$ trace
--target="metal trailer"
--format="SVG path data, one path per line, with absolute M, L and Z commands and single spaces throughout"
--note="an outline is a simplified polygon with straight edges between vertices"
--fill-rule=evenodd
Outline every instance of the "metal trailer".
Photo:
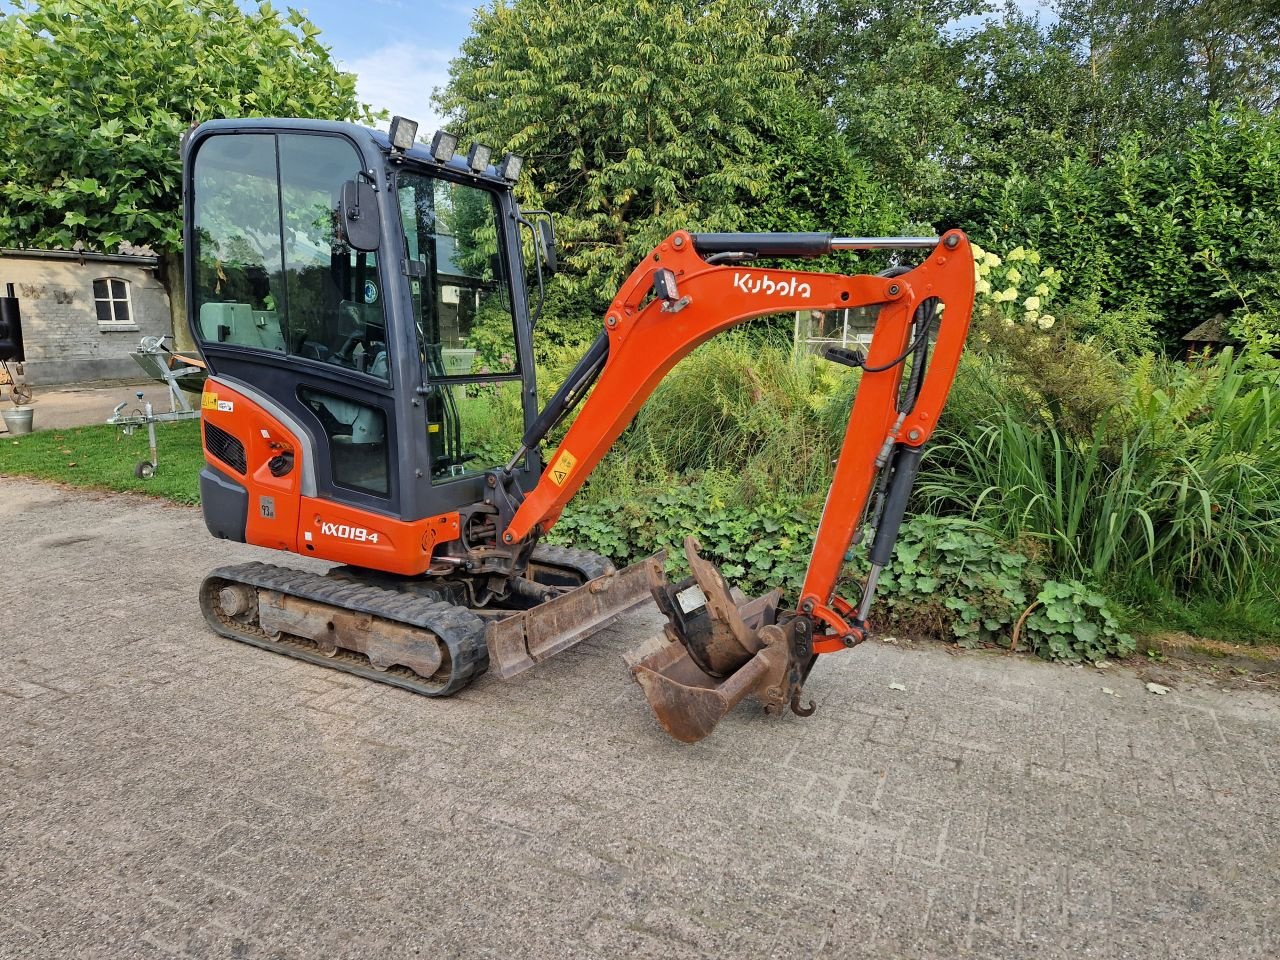
M 158 454 L 155 424 L 194 419 L 200 417 L 200 410 L 192 406 L 182 390 L 200 386 L 206 374 L 203 363 L 199 360 L 176 353 L 165 346 L 164 341 L 171 338 L 150 336 L 143 338 L 137 351 L 129 354 L 151 378 L 166 384 L 169 395 L 169 411 L 157 413 L 142 391 L 138 391 L 136 395 L 140 405 L 128 413 L 123 412 L 130 402 L 124 401 L 117 405 L 107 423 L 119 427 L 125 435 L 131 435 L 138 427 L 147 426 L 149 441 L 149 460 L 140 461 L 135 468 L 135 476 L 144 480 L 154 476 L 158 468 Z

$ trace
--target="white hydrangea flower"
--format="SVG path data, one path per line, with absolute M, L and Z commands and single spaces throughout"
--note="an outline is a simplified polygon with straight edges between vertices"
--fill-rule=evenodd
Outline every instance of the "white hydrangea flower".
M 1039 326 L 1042 330 L 1048 330 L 1054 325 L 1055 319 L 1052 315 L 1042 315 L 1037 322 Z
M 986 253 L 981 247 L 974 243 L 970 243 L 970 247 L 972 255 L 976 261 L 982 261 L 984 258 Z
M 1001 258 L 993 252 L 986 252 L 984 256 L 984 264 L 988 269 L 992 269 L 1001 266 L 1002 262 Z
M 1021 272 L 1016 268 L 1011 268 L 1006 275 L 1010 283 L 1015 284 L 1020 283 L 1023 278 Z
M 978 279 L 975 288 L 975 294 L 980 295 L 985 295 L 990 294 L 992 289 L 989 281 L 985 279 Z
M 1040 310 L 1041 302 L 1040 298 L 1037 296 L 1028 296 L 1023 302 L 1024 309 L 1029 313 L 1036 313 Z
M 1027 258 L 1027 253 L 1023 246 L 1020 245 L 1016 247 L 1006 255 L 1006 260 L 1010 262 L 1022 261 Z
M 1042 283 L 1035 287 L 1034 292 L 1036 295 L 1043 298 L 1048 296 L 1050 292 L 1049 285 Z

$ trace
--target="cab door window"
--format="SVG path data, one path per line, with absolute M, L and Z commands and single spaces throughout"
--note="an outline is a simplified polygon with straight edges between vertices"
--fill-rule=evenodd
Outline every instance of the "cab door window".
M 272 134 L 214 137 L 201 146 L 195 169 L 195 237 L 194 280 L 198 333 L 203 341 L 285 353 L 285 332 L 279 308 L 283 299 L 283 266 L 279 233 L 279 192 L 275 138 Z
M 359 175 L 360 155 L 348 141 L 333 136 L 255 134 L 212 138 L 202 146 L 196 160 L 196 295 L 199 332 L 204 340 L 291 355 L 389 380 L 387 340 L 376 254 L 351 250 L 341 234 L 339 202 L 343 183 Z

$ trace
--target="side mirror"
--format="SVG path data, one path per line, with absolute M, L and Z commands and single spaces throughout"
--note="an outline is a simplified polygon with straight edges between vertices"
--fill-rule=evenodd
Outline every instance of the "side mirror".
M 350 180 L 343 184 L 341 192 L 341 215 L 343 230 L 348 244 L 357 251 L 374 251 L 379 247 L 380 225 L 376 193 L 372 185 L 362 180 Z
M 541 255 L 548 273 L 555 274 L 558 268 L 558 262 L 555 239 L 554 226 L 550 218 L 546 217 L 538 220 L 537 225 L 540 239 Z

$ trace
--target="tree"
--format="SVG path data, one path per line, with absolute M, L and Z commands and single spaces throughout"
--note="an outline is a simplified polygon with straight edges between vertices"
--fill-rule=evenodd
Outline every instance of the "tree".
M 1059 0 L 1059 17 L 1086 61 L 1091 81 L 1099 88 L 1099 98 L 1111 105 L 1106 146 L 1114 146 L 1125 133 L 1138 129 L 1159 137 L 1178 137 L 1187 124 L 1205 120 L 1214 106 L 1240 105 L 1266 113 L 1280 105 L 1280 0 Z
M 989 197 L 1002 195 L 1011 179 L 1036 176 L 1058 168 L 1065 158 L 1081 155 L 1101 156 L 1100 126 L 1112 105 L 1099 95 L 1066 29 L 1060 24 L 1043 25 L 1010 2 L 998 16 L 987 21 L 967 39 L 961 82 L 964 98 L 959 121 L 964 131 L 961 149 L 940 159 L 945 168 L 945 198 L 940 199 L 942 226 L 979 220 L 987 210 Z
M 795 53 L 811 94 L 834 111 L 851 151 L 868 160 L 877 179 L 903 197 L 913 211 L 922 216 L 936 216 L 935 203 L 946 177 L 946 161 L 964 152 L 968 130 L 964 122 L 966 94 L 962 86 L 966 53 L 974 27 L 957 28 L 957 21 L 987 11 L 986 0 L 785 0 L 773 3 L 775 22 L 792 33 Z
M 596 0 L 499 0 L 477 12 L 440 102 L 467 135 L 525 156 L 524 198 L 554 211 L 569 271 L 568 293 L 575 289 L 593 299 L 612 289 L 656 241 L 676 229 L 728 230 L 747 224 L 757 200 L 766 194 L 778 159 L 768 151 L 762 135 L 785 121 L 778 113 L 796 79 L 784 40 L 771 36 L 758 7 L 730 0 L 639 0 L 626 4 Z
M 247 13 L 232 0 L 44 0 L 35 0 L 0 18 L 0 101 L 11 105 L 0 112 L 0 246 L 83 247 L 112 253 L 125 241 L 172 254 L 181 244 L 179 139 L 191 124 L 212 118 L 246 116 L 295 116 L 338 119 L 369 118 L 368 107 L 357 102 L 354 76 L 337 70 L 314 25 L 294 9 L 282 16 L 268 2 Z

